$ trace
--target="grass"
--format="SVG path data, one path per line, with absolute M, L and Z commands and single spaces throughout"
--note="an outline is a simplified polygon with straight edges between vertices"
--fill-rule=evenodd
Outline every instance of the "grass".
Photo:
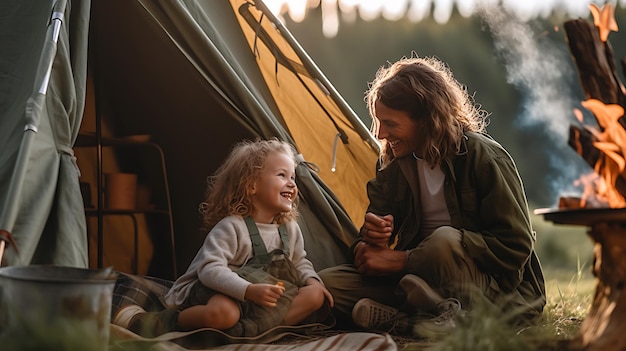
M 536 216 L 532 218 L 534 228 L 538 232 L 536 250 L 544 267 L 547 301 L 544 313 L 545 320 L 542 327 L 547 334 L 557 339 L 571 339 L 576 335 L 592 301 L 595 290 L 596 282 L 591 272 L 591 266 L 593 258 L 593 242 L 586 233 L 588 228 L 581 226 L 555 225 L 545 221 L 540 217 Z
M 586 315 L 592 300 L 595 290 L 596 280 L 587 272 L 579 272 L 572 276 L 567 277 L 570 272 L 560 270 L 546 272 L 551 278 L 546 278 L 547 301 L 545 313 L 546 320 L 544 327 L 552 332 L 550 334 L 557 338 L 573 338 L 578 331 L 581 323 Z
M 585 272 L 585 267 L 581 265 L 576 272 L 549 268 L 543 272 L 546 274 L 546 289 L 547 301 L 542 318 L 537 324 L 521 329 L 512 328 L 508 322 L 518 312 L 505 309 L 485 302 L 476 304 L 471 311 L 457 321 L 457 328 L 448 336 L 438 342 L 413 341 L 401 340 L 399 350 L 404 351 L 461 351 L 466 350 L 497 351 L 501 350 L 514 351 L 523 351 L 540 350 L 544 351 L 561 350 L 565 348 L 563 344 L 575 338 L 589 308 L 595 288 L 595 281 L 589 272 Z

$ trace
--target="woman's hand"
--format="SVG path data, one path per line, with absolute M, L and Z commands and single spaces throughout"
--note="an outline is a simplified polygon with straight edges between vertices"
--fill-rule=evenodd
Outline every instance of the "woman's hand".
M 355 256 L 354 263 L 360 273 L 364 275 L 373 276 L 379 276 L 397 273 L 404 271 L 406 268 L 407 251 L 396 251 L 389 248 L 378 245 L 372 244 L 362 241 L 355 246 Z
M 390 214 L 383 216 L 379 216 L 373 213 L 369 212 L 365 214 L 365 220 L 360 232 L 365 242 L 373 245 L 377 245 L 383 247 L 387 247 L 390 236 L 391 237 L 393 230 L 393 216 Z
M 247 288 L 245 294 L 245 299 L 250 300 L 259 305 L 267 307 L 276 307 L 278 300 L 282 294 L 285 290 L 284 286 L 280 285 L 264 284 L 250 284 Z

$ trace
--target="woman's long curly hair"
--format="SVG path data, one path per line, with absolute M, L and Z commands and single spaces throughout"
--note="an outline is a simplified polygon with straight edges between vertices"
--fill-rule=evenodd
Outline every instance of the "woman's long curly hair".
M 378 136 L 379 123 L 376 117 L 375 103 L 380 102 L 390 108 L 408 113 L 411 118 L 422 121 L 425 128 L 423 132 L 426 153 L 422 156 L 430 165 L 438 165 L 446 158 L 459 153 L 464 132 L 485 132 L 487 124 L 487 113 L 476 105 L 464 86 L 457 81 L 448 67 L 441 61 L 432 57 L 421 58 L 414 54 L 409 58 L 405 57 L 387 67 L 381 67 L 367 90 L 365 99 L 372 119 L 372 132 Z M 382 168 L 388 165 L 394 158 L 390 148 L 384 140 L 380 156 Z
M 296 162 L 296 151 L 294 147 L 287 143 L 274 138 L 269 140 L 259 140 L 253 141 L 247 140 L 237 143 L 224 162 L 217 170 L 215 174 L 207 178 L 207 187 L 204 201 L 200 203 L 199 210 L 202 220 L 202 229 L 208 231 L 223 218 L 230 215 L 237 215 L 243 217 L 251 215 L 254 209 L 251 199 L 251 190 L 254 184 L 258 179 L 269 155 L 275 153 L 284 153 Z M 279 214 L 274 221 L 279 224 L 297 218 L 297 199 L 295 199 L 291 211 Z

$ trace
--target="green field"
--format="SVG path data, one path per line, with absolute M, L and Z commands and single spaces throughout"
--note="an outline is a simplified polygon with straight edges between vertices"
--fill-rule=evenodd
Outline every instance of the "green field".
M 579 263 L 588 268 L 592 260 L 592 252 L 593 242 L 586 233 L 587 228 L 582 226 L 562 225 L 557 225 L 544 221 L 541 216 L 533 215 L 532 220 L 533 227 L 537 234 L 536 252 L 545 267 L 550 269 L 554 268 L 577 271 Z

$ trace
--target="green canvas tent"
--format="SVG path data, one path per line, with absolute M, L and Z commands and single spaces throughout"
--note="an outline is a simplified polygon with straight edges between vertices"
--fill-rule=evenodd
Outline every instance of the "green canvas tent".
M 81 267 L 101 265 L 119 267 L 113 256 L 133 253 L 133 233 L 144 232 L 135 243 L 146 264 L 133 266 L 137 272 L 171 279 L 183 271 L 203 241 L 197 209 L 203 195 L 207 176 L 213 173 L 237 140 L 276 137 L 294 144 L 303 157 L 297 169 L 301 213 L 300 220 L 308 254 L 318 270 L 345 261 L 345 250 L 356 234 L 367 205 L 364 183 L 374 175 L 378 146 L 367 129 L 281 23 L 258 1 L 230 0 L 15 0 L 1 2 L 0 109 L 0 239 L 12 236 L 16 244 L 5 250 L 2 265 L 49 263 Z M 165 221 L 152 219 L 145 213 L 123 212 L 119 217 L 131 216 L 135 227 L 122 223 L 125 219 L 107 215 L 104 210 L 103 179 L 108 172 L 136 173 L 140 186 L 148 185 L 148 198 L 166 209 Z M 145 151 L 110 146 L 130 135 L 149 135 L 149 142 L 158 152 L 156 158 Z M 154 185 L 165 182 L 165 191 Z

